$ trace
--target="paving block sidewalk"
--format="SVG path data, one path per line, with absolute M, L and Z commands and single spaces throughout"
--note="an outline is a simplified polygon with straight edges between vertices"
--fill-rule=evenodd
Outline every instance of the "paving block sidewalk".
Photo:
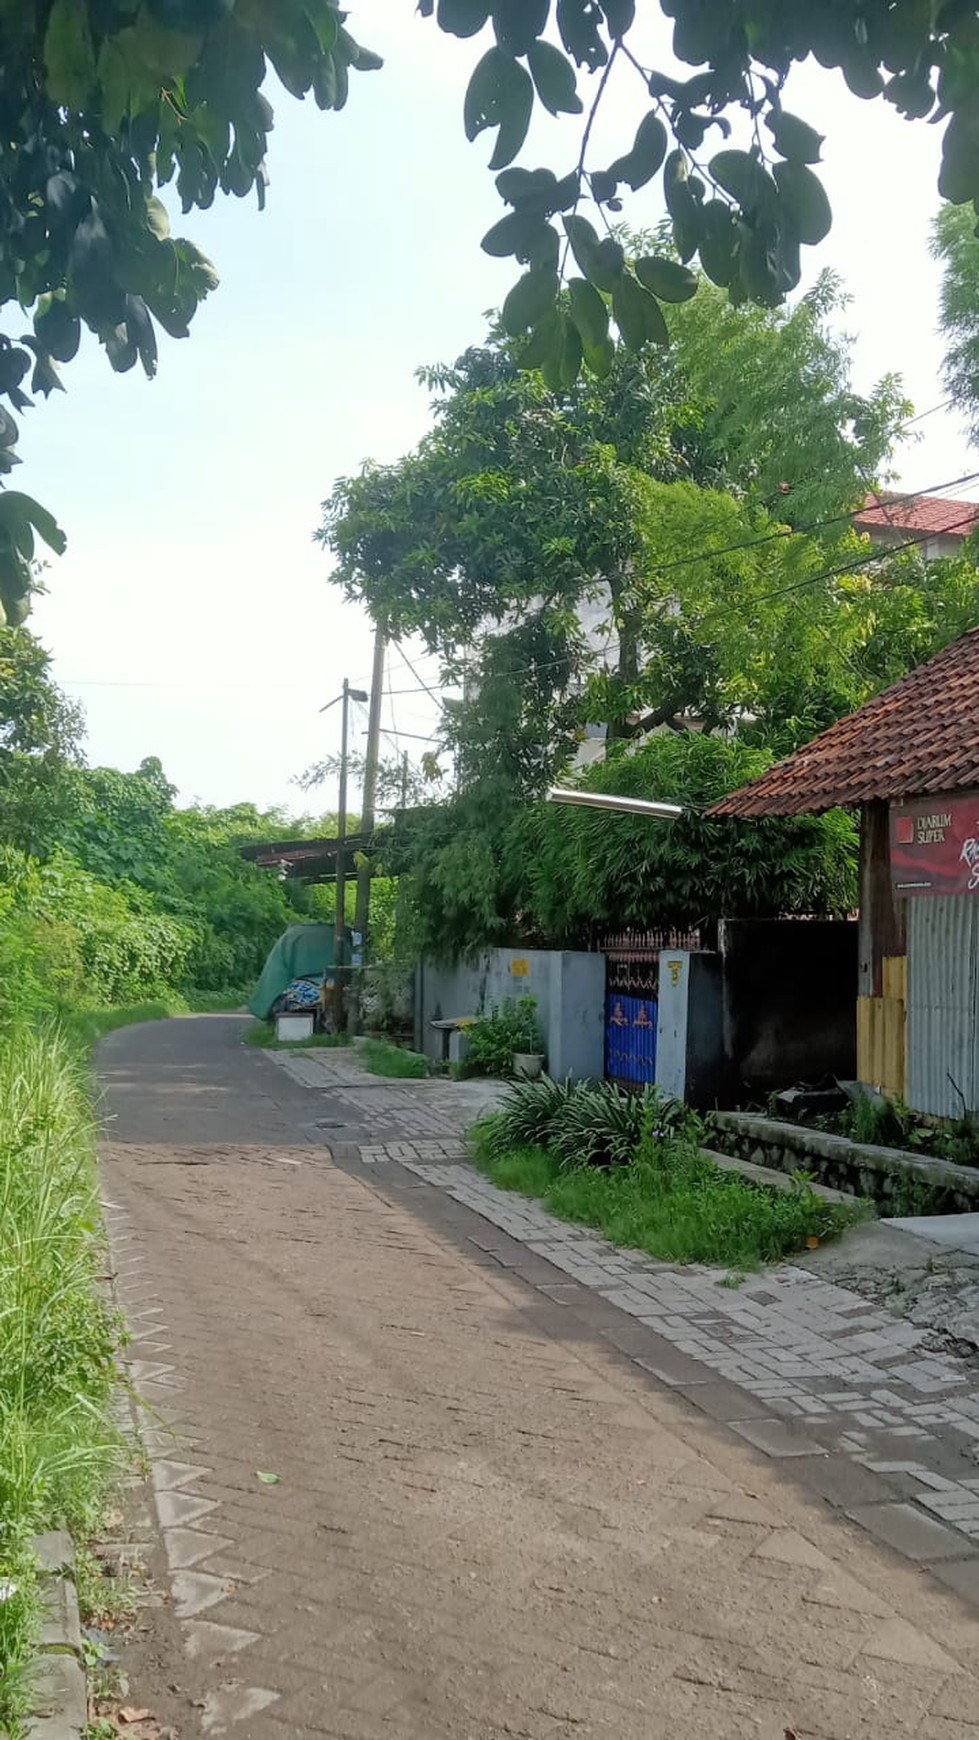
M 613 1246 L 598 1234 L 560 1221 L 537 1204 L 498 1189 L 464 1160 L 463 1129 L 498 1096 L 490 1084 L 413 1083 L 378 1084 L 350 1053 L 341 1059 L 275 1053 L 275 1061 L 295 1079 L 350 1108 L 349 1126 L 336 1119 L 337 1152 L 369 1167 L 382 1185 L 385 1172 L 401 1169 L 475 1214 L 538 1264 L 536 1286 L 556 1304 L 572 1306 L 585 1291 L 619 1312 L 635 1333 L 618 1336 L 650 1372 L 766 1454 L 789 1464 L 800 1462 L 809 1480 L 861 1525 L 967 1597 L 979 1602 L 979 1365 L 944 1351 L 930 1332 L 871 1303 L 857 1294 L 788 1263 L 729 1286 L 723 1270 L 666 1264 Z M 343 1143 L 367 1122 L 366 1139 Z M 395 1124 L 401 1139 L 384 1139 Z

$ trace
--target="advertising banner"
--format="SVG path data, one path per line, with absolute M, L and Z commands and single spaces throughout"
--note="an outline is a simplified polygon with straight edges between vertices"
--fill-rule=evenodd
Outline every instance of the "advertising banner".
M 954 792 L 890 805 L 890 851 L 892 883 L 895 893 L 904 896 L 973 894 L 979 892 L 979 792 Z

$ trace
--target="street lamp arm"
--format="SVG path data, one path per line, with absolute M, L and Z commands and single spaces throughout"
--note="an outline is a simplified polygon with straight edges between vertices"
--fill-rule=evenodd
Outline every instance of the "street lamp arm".
M 548 802 L 615 812 L 620 812 L 660 819 L 673 819 L 683 814 L 683 806 L 679 805 L 614 794 L 606 794 L 577 789 L 552 788 L 546 793 Z

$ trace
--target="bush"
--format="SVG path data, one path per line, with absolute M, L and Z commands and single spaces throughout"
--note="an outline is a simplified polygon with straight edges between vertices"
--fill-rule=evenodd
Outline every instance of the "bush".
M 544 1052 L 544 1043 L 536 1013 L 536 999 L 528 996 L 518 1000 L 508 999 L 501 1005 L 494 1006 L 489 1015 L 477 1018 L 465 1030 L 469 1043 L 465 1073 L 505 1078 L 513 1075 L 515 1055 L 519 1053 L 540 1054 Z
M 555 1082 L 545 1077 L 541 1081 L 514 1085 L 504 1105 L 486 1122 L 485 1140 L 490 1150 L 498 1155 L 509 1149 L 542 1146 L 563 1166 L 625 1164 L 634 1159 L 647 1128 L 660 1137 L 670 1134 L 700 1135 L 699 1120 L 679 1102 L 665 1098 L 652 1086 L 630 1094 L 612 1083 Z

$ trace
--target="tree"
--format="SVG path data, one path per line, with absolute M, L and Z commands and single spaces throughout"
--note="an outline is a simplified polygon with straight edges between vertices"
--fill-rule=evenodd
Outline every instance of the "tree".
M 0 845 L 34 853 L 43 852 L 70 813 L 74 795 L 71 772 L 79 763 L 83 719 L 79 708 L 68 701 L 50 678 L 50 658 L 36 639 L 24 628 L 0 628 Z
M 448 804 L 399 819 L 388 858 L 402 879 L 402 939 L 433 958 L 462 957 L 489 945 L 589 947 L 610 928 L 657 925 L 687 927 L 715 921 L 719 916 L 774 916 L 787 913 L 846 913 L 855 899 L 857 835 L 853 822 L 842 813 L 740 826 L 707 819 L 702 813 L 722 795 L 761 773 L 773 757 L 742 742 L 695 734 L 662 734 L 639 746 L 618 745 L 608 759 L 581 779 L 586 788 L 681 802 L 687 813 L 667 825 L 605 812 L 559 810 L 541 802 L 488 810 L 479 795 L 465 792 Z
M 831 225 L 829 204 L 815 172 L 822 136 L 782 106 L 791 65 L 812 54 L 864 99 L 882 96 L 910 118 L 947 119 L 940 192 L 960 206 L 979 197 L 979 50 L 970 7 L 905 0 L 840 0 L 814 7 L 761 0 L 659 0 L 673 24 L 673 54 L 698 71 L 684 81 L 643 64 L 633 26 L 655 10 L 650 0 L 420 0 L 420 10 L 447 33 L 469 39 L 491 26 L 495 40 L 478 59 L 463 101 L 466 134 L 496 133 L 491 163 L 507 212 L 484 239 L 484 248 L 528 268 L 503 304 L 503 323 L 554 388 L 572 386 L 583 365 L 606 374 L 614 352 L 609 321 L 630 350 L 668 338 L 667 310 L 696 287 L 685 263 L 695 259 L 733 301 L 776 306 L 799 281 L 801 246 L 820 242 Z M 16 464 L 17 413 L 31 403 L 24 388 L 47 395 L 60 384 L 56 366 L 75 357 L 83 324 L 99 337 L 114 369 L 157 369 L 156 326 L 185 337 L 198 304 L 218 284 L 215 268 L 190 239 L 172 236 L 158 189 L 174 181 L 184 212 L 210 205 L 219 191 L 264 199 L 266 146 L 274 115 L 262 85 L 270 66 L 288 93 L 332 110 L 344 106 L 352 72 L 378 68 L 379 57 L 352 38 L 336 0 L 1 0 L 4 54 L 0 80 L 0 307 L 15 304 L 32 316 L 32 331 L 18 343 L 0 334 L 0 476 Z M 31 497 L 0 491 L 0 612 L 15 625 L 29 612 L 35 534 L 60 551 L 65 539 L 54 520 Z M 601 235 L 580 208 L 586 199 L 601 226 L 621 209 L 620 188 L 639 191 L 661 173 L 677 259 L 658 250 L 630 263 L 616 235 Z M 576 155 L 564 174 L 516 167 L 536 101 L 555 115 L 583 115 L 576 68 L 596 80 Z M 619 75 L 640 80 L 651 105 L 634 138 L 608 168 L 588 158 L 595 114 Z M 732 115 L 750 143 L 730 145 Z M 570 258 L 578 273 L 563 286 Z
M 836 562 L 860 555 L 846 516 L 885 467 L 906 406 L 892 377 L 861 399 L 850 387 L 847 342 L 830 330 L 829 317 L 846 305 L 837 281 L 825 277 L 792 313 L 730 307 L 712 285 L 670 312 L 671 349 L 617 355 L 605 380 L 585 377 L 561 395 L 550 395 L 542 376 L 517 369 L 505 338 L 421 376 L 435 389 L 434 430 L 406 460 L 337 482 L 318 535 L 338 559 L 332 579 L 398 633 L 417 632 L 443 657 L 446 674 L 466 681 L 466 698 L 446 708 L 444 726 L 462 777 L 504 779 L 522 793 L 540 791 L 569 760 L 585 723 L 601 719 L 619 736 L 687 715 L 714 729 L 745 714 L 782 722 L 787 704 L 802 730 L 830 722 L 851 703 L 852 687 L 834 629 L 836 596 L 826 575 Z M 807 534 L 791 538 L 783 518 Z
M 932 255 L 942 262 L 943 272 L 940 300 L 940 327 L 946 346 L 943 367 L 944 382 L 951 398 L 968 422 L 971 440 L 979 441 L 979 237 L 969 214 L 959 207 L 944 205 L 935 220 L 932 233 Z

